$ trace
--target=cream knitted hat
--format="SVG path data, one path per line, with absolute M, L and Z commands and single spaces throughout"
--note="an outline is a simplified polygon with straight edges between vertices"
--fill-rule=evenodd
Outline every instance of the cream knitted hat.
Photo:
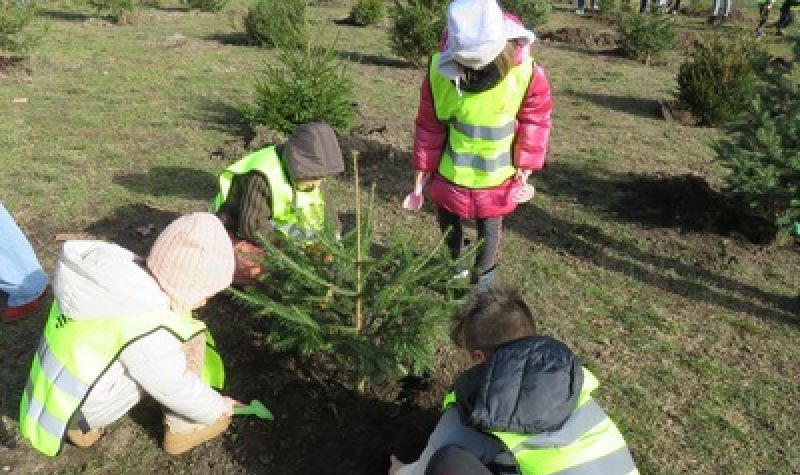
M 173 310 L 190 311 L 205 299 L 209 298 L 227 287 L 231 284 L 235 265 L 232 242 L 219 219 L 210 213 L 199 212 L 180 217 L 167 226 L 154 242 L 147 260 L 147 266 L 165 293 L 171 298 Z

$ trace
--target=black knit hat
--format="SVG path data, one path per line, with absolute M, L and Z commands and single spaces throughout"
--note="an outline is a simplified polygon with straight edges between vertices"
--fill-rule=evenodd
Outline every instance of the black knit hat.
M 287 168 L 290 179 L 294 182 L 313 179 L 317 179 L 343 172 L 344 168 L 342 155 L 337 138 L 332 128 L 324 122 L 317 122 L 298 126 L 281 148 L 281 155 Z

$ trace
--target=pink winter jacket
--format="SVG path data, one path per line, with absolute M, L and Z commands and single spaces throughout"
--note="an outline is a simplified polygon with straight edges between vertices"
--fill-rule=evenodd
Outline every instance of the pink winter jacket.
M 437 120 L 429 80 L 427 74 L 421 86 L 420 100 L 416 122 L 412 163 L 414 170 L 433 172 L 429 187 L 430 198 L 437 205 L 463 218 L 483 218 L 503 216 L 512 212 L 517 205 L 511 198 L 513 191 L 521 184 L 513 177 L 497 187 L 481 189 L 464 188 L 447 181 L 436 172 L 447 137 L 447 125 Z M 517 115 L 517 123 L 513 148 L 513 161 L 516 168 L 534 171 L 543 169 L 551 124 L 552 103 L 549 82 L 543 69 L 536 65 L 528 88 Z M 516 48 L 517 65 L 529 55 L 529 46 Z

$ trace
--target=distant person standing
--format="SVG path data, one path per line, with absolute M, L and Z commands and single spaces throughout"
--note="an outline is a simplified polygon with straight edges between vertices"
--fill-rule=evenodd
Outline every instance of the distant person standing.
M 33 312 L 45 296 L 48 279 L 39 262 L 28 240 L 4 206 L 0 203 L 0 293 L 4 294 L 6 305 L 2 312 L 2 322 L 15 322 Z
M 800 0 L 785 0 L 780 9 L 780 16 L 776 26 L 778 35 L 783 35 L 783 30 L 791 25 L 794 21 L 795 15 L 800 9 Z
M 708 18 L 707 23 L 711 25 L 716 24 L 720 24 L 729 21 L 729 18 L 732 7 L 732 0 L 713 0 L 712 7 L 712 15 Z
M 585 8 L 586 0 L 578 0 L 577 5 L 576 14 L 581 15 L 585 15 Z M 590 0 L 590 10 L 599 10 L 599 0 Z
M 766 36 L 766 29 L 765 27 L 768 20 L 769 14 L 774 5 L 774 0 L 758 0 L 758 4 L 760 20 L 759 21 L 756 32 L 756 36 L 761 37 Z

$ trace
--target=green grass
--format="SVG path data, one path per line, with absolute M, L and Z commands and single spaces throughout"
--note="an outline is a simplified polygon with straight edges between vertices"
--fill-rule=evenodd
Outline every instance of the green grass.
M 644 474 L 791 474 L 799 470 L 800 376 L 797 371 L 799 330 L 790 302 L 798 296 L 800 259 L 795 246 L 756 246 L 728 237 L 648 225 L 619 218 L 611 210 L 620 198 L 619 184 L 642 176 L 695 174 L 717 185 L 722 168 L 708 144 L 721 132 L 664 122 L 656 101 L 672 98 L 680 54 L 670 54 L 666 65 L 648 67 L 629 60 L 550 44 L 537 44 L 534 58 L 548 70 L 555 104 L 549 168 L 533 177 L 539 194 L 507 220 L 501 263 L 502 278 L 522 288 L 546 332 L 565 340 L 602 381 L 597 397 L 620 425 Z M 53 239 L 56 233 L 81 231 L 139 202 L 177 212 L 205 209 L 214 192 L 214 175 L 226 164 L 210 157 L 211 150 L 248 132 L 235 108 L 253 99 L 253 82 L 277 52 L 238 45 L 234 21 L 246 11 L 247 3 L 233 0 L 220 15 L 141 8 L 130 26 L 108 26 L 89 9 L 68 3 L 42 2 L 50 29 L 27 63 L 31 72 L 12 70 L 0 74 L 0 197 L 30 235 L 49 270 L 61 245 Z M 351 28 L 333 25 L 332 19 L 346 17 L 348 6 L 311 8 L 322 41 L 335 39 L 347 62 L 358 91 L 358 130 L 387 129 L 370 139 L 388 141 L 400 152 L 409 150 L 422 72 L 385 64 L 400 61 L 389 53 L 385 27 Z M 398 227 L 418 230 L 421 245 L 431 244 L 439 235 L 431 212 L 413 216 L 398 209 L 402 195 L 411 182 L 411 173 L 399 159 L 382 163 L 373 158 L 371 176 L 378 176 L 377 235 L 386 237 Z M 49 463 L 20 449 L 13 453 L 21 467 L 44 467 L 42 473 L 83 474 L 124 473 L 180 473 L 183 462 L 165 462 L 156 442 L 147 438 L 135 445 L 142 464 L 122 453 L 88 461 L 65 457 Z M 0 351 L 4 361 L 22 361 L 6 367 L 0 386 L 1 412 L 13 418 L 14 399 L 25 377 L 30 349 L 2 343 Z M 348 177 L 332 182 L 333 195 L 340 211 L 353 210 Z M 598 28 L 604 25 L 557 11 L 545 29 L 572 24 Z M 32 321 L 2 334 L 39 333 Z M 702 19 L 679 19 L 688 27 L 700 28 Z M 772 39 L 775 52 L 788 52 L 788 45 Z M 5 419 L 3 431 L 13 433 L 15 423 Z M 12 452 L 0 447 L 0 460 Z

